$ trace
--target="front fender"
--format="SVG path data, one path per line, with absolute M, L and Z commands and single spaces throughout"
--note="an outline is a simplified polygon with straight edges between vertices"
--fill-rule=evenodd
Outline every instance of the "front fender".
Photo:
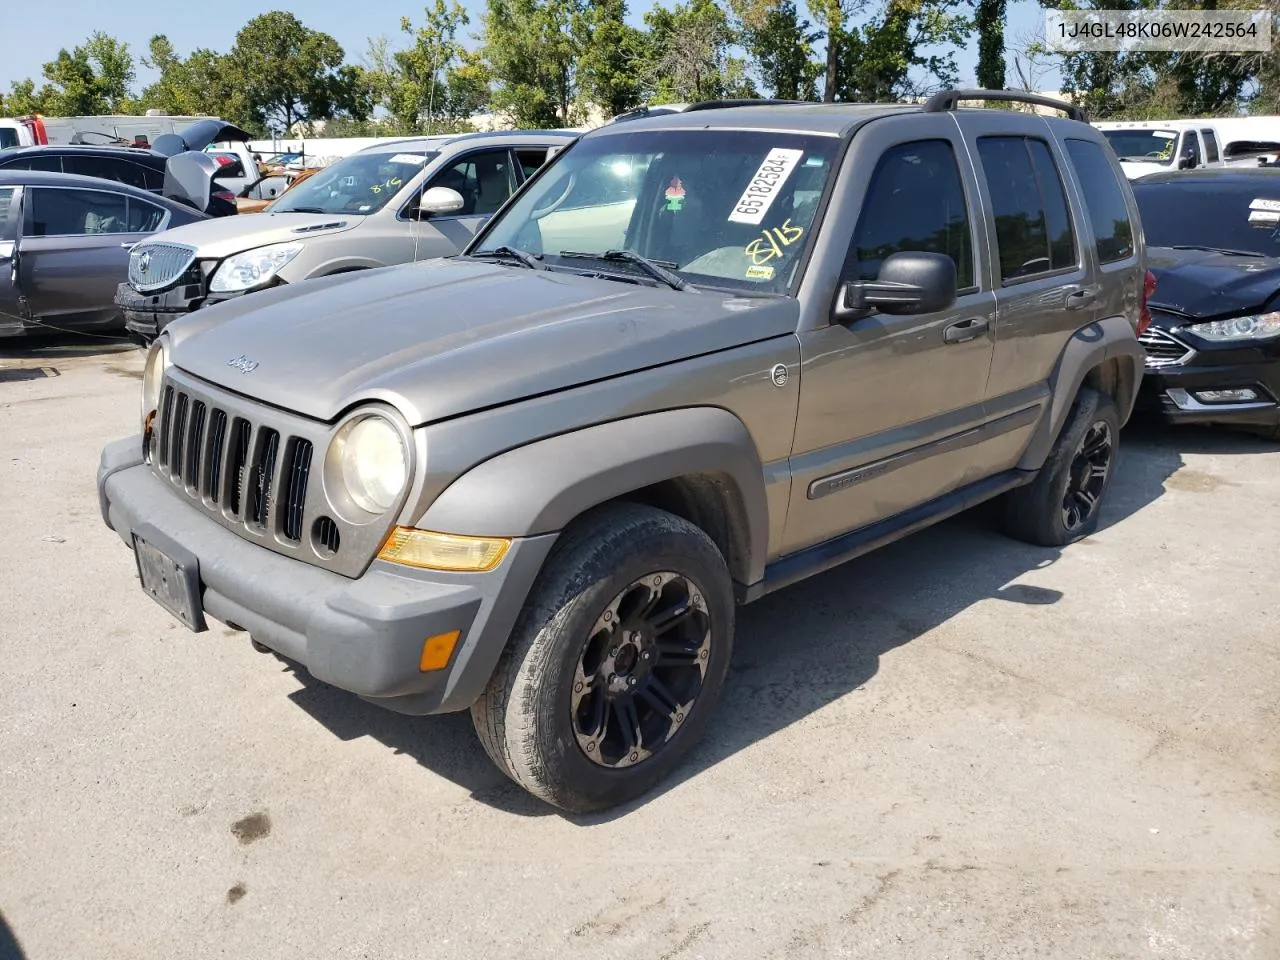
M 427 509 L 416 526 L 438 532 L 482 536 L 527 537 L 557 532 L 589 508 L 667 480 L 694 476 L 715 478 L 727 499 L 728 516 L 742 553 L 732 574 L 747 585 L 762 579 L 768 543 L 768 511 L 762 465 L 753 439 L 742 421 L 723 408 L 693 407 L 641 415 L 569 432 L 521 446 L 485 461 L 455 480 Z

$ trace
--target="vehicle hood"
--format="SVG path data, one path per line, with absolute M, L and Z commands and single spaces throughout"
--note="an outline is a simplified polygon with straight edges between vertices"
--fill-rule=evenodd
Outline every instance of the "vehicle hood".
M 160 135 L 153 140 L 152 149 L 167 156 L 173 156 L 186 151 L 202 151 L 211 144 L 223 142 L 248 142 L 251 138 L 251 134 L 232 124 L 216 119 L 202 119 L 194 122 L 174 133 Z
M 1195 318 L 1231 316 L 1262 307 L 1280 291 L 1280 259 L 1265 257 L 1241 257 L 1207 251 L 1173 249 L 1164 247 L 1148 247 L 1148 266 L 1156 278 L 1157 285 L 1150 302 L 1153 308 Z
M 188 245 L 195 248 L 200 259 L 222 259 L 237 253 L 267 245 L 340 233 L 352 229 L 364 218 L 360 216 L 296 213 L 280 213 L 264 212 L 249 216 L 227 216 L 171 229 L 156 236 L 157 241 Z
M 1153 173 L 1166 172 L 1171 168 L 1167 165 L 1155 163 L 1127 161 L 1121 161 L 1121 168 L 1130 181 Z
M 800 308 L 794 298 L 737 296 L 731 293 L 682 291 L 559 272 L 451 259 L 432 260 L 279 286 L 201 309 L 168 325 L 174 364 L 187 372 L 256 399 L 321 420 L 331 420 L 356 402 L 376 399 L 394 404 L 415 425 L 794 332 Z M 714 385 L 698 394 L 714 399 Z

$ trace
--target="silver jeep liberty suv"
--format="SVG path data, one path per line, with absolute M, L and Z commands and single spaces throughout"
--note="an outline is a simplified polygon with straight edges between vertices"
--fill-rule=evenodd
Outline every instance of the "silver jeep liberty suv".
M 605 808 L 640 796 L 674 768 L 709 724 L 729 666 L 736 607 L 984 501 L 993 501 L 1008 533 L 1036 544 L 1064 545 L 1095 530 L 1142 373 L 1146 264 L 1137 208 L 1115 156 L 1076 107 L 1010 91 L 947 91 L 921 105 L 711 104 L 610 124 L 580 137 L 524 183 L 458 257 L 290 284 L 200 310 L 167 326 L 146 360 L 139 434 L 104 449 L 97 479 L 104 520 L 133 551 L 143 590 L 196 632 L 211 618 L 240 630 L 323 681 L 407 715 L 469 710 L 485 750 L 508 776 L 540 798 L 571 812 Z M 1048 103 L 1068 117 L 961 107 L 961 99 Z

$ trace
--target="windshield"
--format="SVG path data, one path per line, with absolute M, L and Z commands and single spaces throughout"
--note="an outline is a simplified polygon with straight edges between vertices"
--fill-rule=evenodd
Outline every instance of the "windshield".
M 1126 130 L 1107 130 L 1103 131 L 1112 148 L 1121 161 L 1146 162 L 1167 165 L 1172 162 L 1178 138 L 1178 131 L 1159 129 L 1130 129 Z
M 756 131 L 696 130 L 660 131 L 641 130 L 584 139 L 560 156 L 487 231 L 473 255 L 507 246 L 539 256 L 546 267 L 641 278 L 650 273 L 632 261 L 580 256 L 624 251 L 650 259 L 690 283 L 775 293 L 787 291 L 794 277 L 840 142 L 836 137 Z
M 428 160 L 439 154 L 411 149 L 399 151 L 362 152 L 351 155 L 319 172 L 279 198 L 272 207 L 272 212 L 300 212 L 369 215 L 381 209 L 403 190 L 405 185 L 414 179 Z
M 1216 178 L 1200 181 L 1144 184 L 1140 180 L 1132 185 L 1139 207 L 1143 230 L 1149 246 L 1191 246 L 1250 252 L 1273 257 L 1280 256 L 1280 176 L 1255 176 L 1243 181 L 1221 182 Z

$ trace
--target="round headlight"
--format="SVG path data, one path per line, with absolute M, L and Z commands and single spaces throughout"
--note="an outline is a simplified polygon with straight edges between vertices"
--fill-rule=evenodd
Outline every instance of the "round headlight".
M 143 377 L 142 415 L 144 422 L 147 417 L 159 407 L 161 386 L 168 358 L 167 343 L 163 340 L 157 340 L 151 346 L 145 362 Z
M 407 453 L 399 431 L 387 420 L 379 416 L 368 416 L 355 421 L 347 428 L 342 447 L 340 465 L 342 480 L 352 501 L 363 510 L 377 514 L 384 513 L 392 507 L 408 480 L 408 462 Z

